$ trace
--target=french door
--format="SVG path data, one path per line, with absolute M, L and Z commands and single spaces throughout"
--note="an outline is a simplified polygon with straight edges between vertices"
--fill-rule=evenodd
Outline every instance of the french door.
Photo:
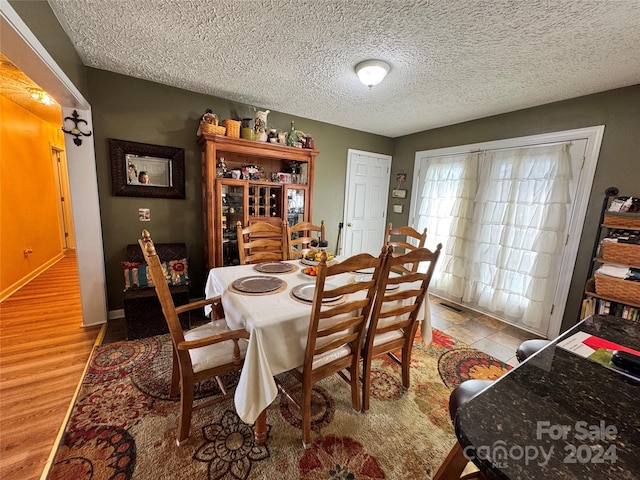
M 427 247 L 443 243 L 443 251 L 430 289 L 432 293 L 544 336 L 555 336 L 559 331 L 592 181 L 602 130 L 595 126 L 593 132 L 588 129 L 426 152 L 416 154 L 410 223 L 417 231 L 427 227 Z

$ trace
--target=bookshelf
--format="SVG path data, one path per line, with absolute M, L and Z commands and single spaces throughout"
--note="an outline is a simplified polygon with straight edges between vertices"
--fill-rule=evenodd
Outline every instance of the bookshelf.
M 636 269 L 640 271 L 640 243 L 629 243 L 640 236 L 640 212 L 614 212 L 608 210 L 612 197 L 618 194 L 618 188 L 612 187 L 607 189 L 593 258 L 590 277 L 585 286 L 585 296 L 582 307 L 581 318 L 594 314 L 615 315 L 636 322 L 640 322 L 640 281 L 634 281 L 618 276 L 605 274 L 600 266 L 606 266 L 608 273 L 632 272 Z M 619 241 L 607 241 L 612 238 Z

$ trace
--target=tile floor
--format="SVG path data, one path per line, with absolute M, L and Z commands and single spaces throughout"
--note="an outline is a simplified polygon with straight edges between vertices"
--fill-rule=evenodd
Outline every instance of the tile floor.
M 512 366 L 516 366 L 518 362 L 515 356 L 516 348 L 525 340 L 536 338 L 541 338 L 536 335 L 512 326 L 477 312 L 462 308 L 432 295 L 430 299 L 432 322 L 432 327 L 449 335 Z
M 431 294 L 430 301 L 432 320 L 432 327 L 449 335 L 512 366 L 517 366 L 515 351 L 522 341 L 539 337 L 529 332 L 514 327 L 477 312 L 465 309 L 449 303 Z M 124 319 L 109 320 L 103 344 L 126 339 Z M 194 311 L 192 315 L 192 326 L 197 326 L 207 321 L 202 312 Z M 452 308 L 445 306 L 449 304 Z

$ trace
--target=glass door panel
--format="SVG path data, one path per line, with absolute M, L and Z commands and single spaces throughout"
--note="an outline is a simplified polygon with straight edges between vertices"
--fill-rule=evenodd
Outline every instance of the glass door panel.
M 300 222 L 305 221 L 306 217 L 306 189 L 287 188 L 287 220 L 290 226 L 292 226 Z
M 244 226 L 244 205 L 245 185 L 221 184 L 222 227 L 222 240 L 223 266 L 239 264 L 239 257 L 237 243 L 236 224 L 239 220 Z

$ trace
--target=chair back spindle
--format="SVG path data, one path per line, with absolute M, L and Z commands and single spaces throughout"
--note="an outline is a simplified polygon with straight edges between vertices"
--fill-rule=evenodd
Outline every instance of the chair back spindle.
M 286 228 L 283 222 L 276 224 L 264 222 L 255 222 L 244 228 L 239 220 L 236 225 L 238 246 L 240 263 L 242 265 L 259 263 L 271 261 L 282 261 L 287 259 L 287 247 Z
M 413 228 L 408 226 L 399 227 L 394 229 L 391 223 L 387 226 L 386 240 L 386 244 L 393 246 L 393 257 L 398 256 L 412 251 L 418 248 L 423 248 L 426 240 L 427 231 L 426 227 L 421 234 Z M 401 271 L 418 271 L 419 263 L 410 264 L 396 265 L 396 270 Z
M 315 240 L 321 242 L 325 242 L 325 224 L 323 219 L 319 226 L 313 224 L 309 222 L 300 222 L 290 227 L 286 222 L 288 247 L 288 257 L 290 260 L 302 257 L 311 247 L 311 242 Z
M 403 255 L 392 256 L 393 247 L 388 244 L 388 254 L 380 276 L 363 351 L 363 410 L 369 410 L 369 400 L 372 359 L 386 353 L 401 366 L 403 387 L 410 388 L 410 362 L 413 343 L 419 323 L 419 316 L 442 247 L 439 243 L 434 252 L 424 248 L 417 248 Z M 427 272 L 411 271 L 401 267 L 408 264 L 419 264 L 428 263 Z M 401 359 L 392 353 L 396 350 L 401 350 Z

